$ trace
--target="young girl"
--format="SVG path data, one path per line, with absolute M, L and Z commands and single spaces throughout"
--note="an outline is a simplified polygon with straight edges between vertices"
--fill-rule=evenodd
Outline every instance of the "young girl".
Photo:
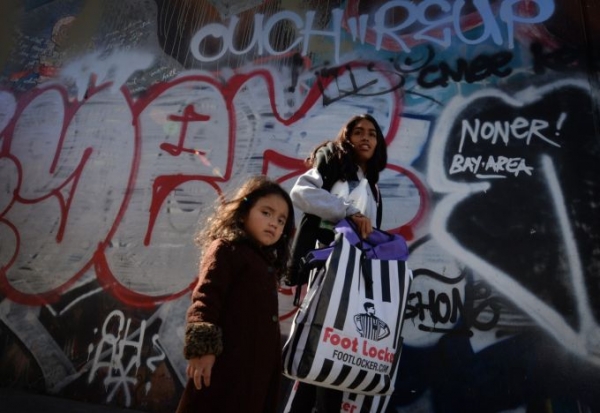
M 289 243 L 294 230 L 294 215 L 292 203 L 287 192 L 276 183 L 263 176 L 257 176 L 244 183 L 233 198 L 219 205 L 195 239 L 202 251 L 199 280 L 192 294 L 192 303 L 187 313 L 184 354 L 189 361 L 187 369 L 188 382 L 178 406 L 177 413 L 269 413 L 277 410 L 281 373 L 281 340 L 278 315 L 278 283 L 289 259 Z
M 297 285 L 297 294 L 301 285 L 308 281 L 306 272 L 301 271 L 301 259 L 311 250 L 320 245 L 329 245 L 334 239 L 333 226 L 345 217 L 354 222 L 360 235 L 365 239 L 372 231 L 374 226 L 379 228 L 381 224 L 382 210 L 381 196 L 377 186 L 380 172 L 385 169 L 387 162 L 387 149 L 383 134 L 376 120 L 368 114 L 353 116 L 340 131 L 335 141 L 327 141 L 316 147 L 306 161 L 310 169 L 298 178 L 290 193 L 294 205 L 304 212 L 294 242 L 288 284 Z M 337 413 L 341 411 L 343 392 L 297 382 L 290 398 L 286 403 L 286 413 L 304 413 L 316 411 L 320 413 Z M 334 190 L 340 186 L 347 185 L 346 194 L 357 187 L 362 179 L 366 179 L 367 200 L 360 208 L 347 198 L 336 195 Z

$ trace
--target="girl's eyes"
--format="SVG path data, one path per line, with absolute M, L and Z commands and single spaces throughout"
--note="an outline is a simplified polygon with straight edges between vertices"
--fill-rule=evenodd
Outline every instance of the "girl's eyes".
M 360 136 L 363 134 L 363 130 L 361 129 L 355 129 L 352 134 L 354 136 Z M 377 136 L 375 132 L 373 131 L 369 131 L 368 134 L 368 136 L 372 138 L 376 138 Z
M 272 216 L 272 212 L 268 210 L 263 210 L 262 213 L 265 217 L 269 218 Z M 286 220 L 281 218 L 277 220 L 278 225 L 282 226 L 286 226 L 285 225 Z

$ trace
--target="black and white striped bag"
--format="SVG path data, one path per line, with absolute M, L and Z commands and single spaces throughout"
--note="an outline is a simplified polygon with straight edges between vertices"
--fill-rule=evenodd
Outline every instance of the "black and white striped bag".
M 408 251 L 403 237 L 376 230 L 365 240 L 360 240 L 352 225 L 344 220 L 335 227 L 337 233 L 333 245 L 327 249 L 312 251 L 315 256 L 328 252 L 324 267 L 315 270 L 305 297 L 293 321 L 290 333 L 283 350 L 284 374 L 292 379 L 320 386 L 367 395 L 387 395 L 392 393 L 403 342 L 401 334 L 408 293 L 412 278 L 412 272 L 406 265 Z
M 343 392 L 342 394 L 339 412 L 370 413 L 385 413 L 392 396 L 388 395 L 378 396 L 374 396 L 348 392 Z M 295 381 L 291 387 L 285 404 L 282 413 L 288 413 L 293 410 L 296 397 L 303 397 L 297 395 L 296 391 L 298 387 L 299 382 Z

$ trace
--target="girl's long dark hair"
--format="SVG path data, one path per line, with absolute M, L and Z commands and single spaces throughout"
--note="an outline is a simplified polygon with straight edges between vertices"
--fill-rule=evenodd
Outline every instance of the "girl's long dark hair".
M 353 155 L 353 148 L 350 141 L 351 134 L 358 123 L 362 120 L 366 120 L 372 123 L 376 131 L 377 140 L 377 144 L 372 158 L 368 160 L 367 165 L 366 177 L 370 183 L 375 184 L 379 181 L 379 173 L 384 170 L 387 164 L 387 147 L 384 136 L 378 123 L 373 116 L 366 114 L 361 114 L 352 117 L 341 129 L 334 141 L 328 140 L 314 148 L 309 157 L 305 160 L 305 164 L 309 167 L 313 167 L 318 150 L 332 142 L 334 151 L 333 155 L 339 162 L 341 169 L 341 180 L 348 180 L 353 176 L 355 176 L 357 167 Z
M 234 195 L 229 199 L 219 199 L 213 213 L 206 220 L 200 230 L 196 233 L 195 240 L 201 251 L 205 251 L 209 244 L 216 239 L 221 239 L 232 241 L 248 240 L 249 238 L 244 228 L 243 221 L 248 215 L 250 210 L 260 198 L 273 194 L 281 196 L 288 206 L 288 216 L 280 239 L 274 245 L 262 248 L 270 257 L 280 276 L 284 275 L 290 252 L 290 243 L 295 230 L 294 208 L 288 193 L 276 182 L 263 175 L 258 175 L 250 178 L 242 184 Z

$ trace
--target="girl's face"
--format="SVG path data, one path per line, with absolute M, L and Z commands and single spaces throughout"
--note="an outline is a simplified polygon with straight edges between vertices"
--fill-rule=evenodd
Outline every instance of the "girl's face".
M 365 119 L 363 119 L 358 122 L 350 133 L 350 143 L 352 143 L 355 162 L 364 170 L 366 169 L 367 162 L 373 157 L 377 143 L 377 135 L 375 127 L 372 122 Z
M 248 235 L 256 241 L 262 246 L 270 246 L 276 243 L 281 237 L 289 215 L 288 205 L 282 196 L 275 194 L 272 194 L 259 198 L 251 208 L 247 216 L 244 221 L 244 228 Z

